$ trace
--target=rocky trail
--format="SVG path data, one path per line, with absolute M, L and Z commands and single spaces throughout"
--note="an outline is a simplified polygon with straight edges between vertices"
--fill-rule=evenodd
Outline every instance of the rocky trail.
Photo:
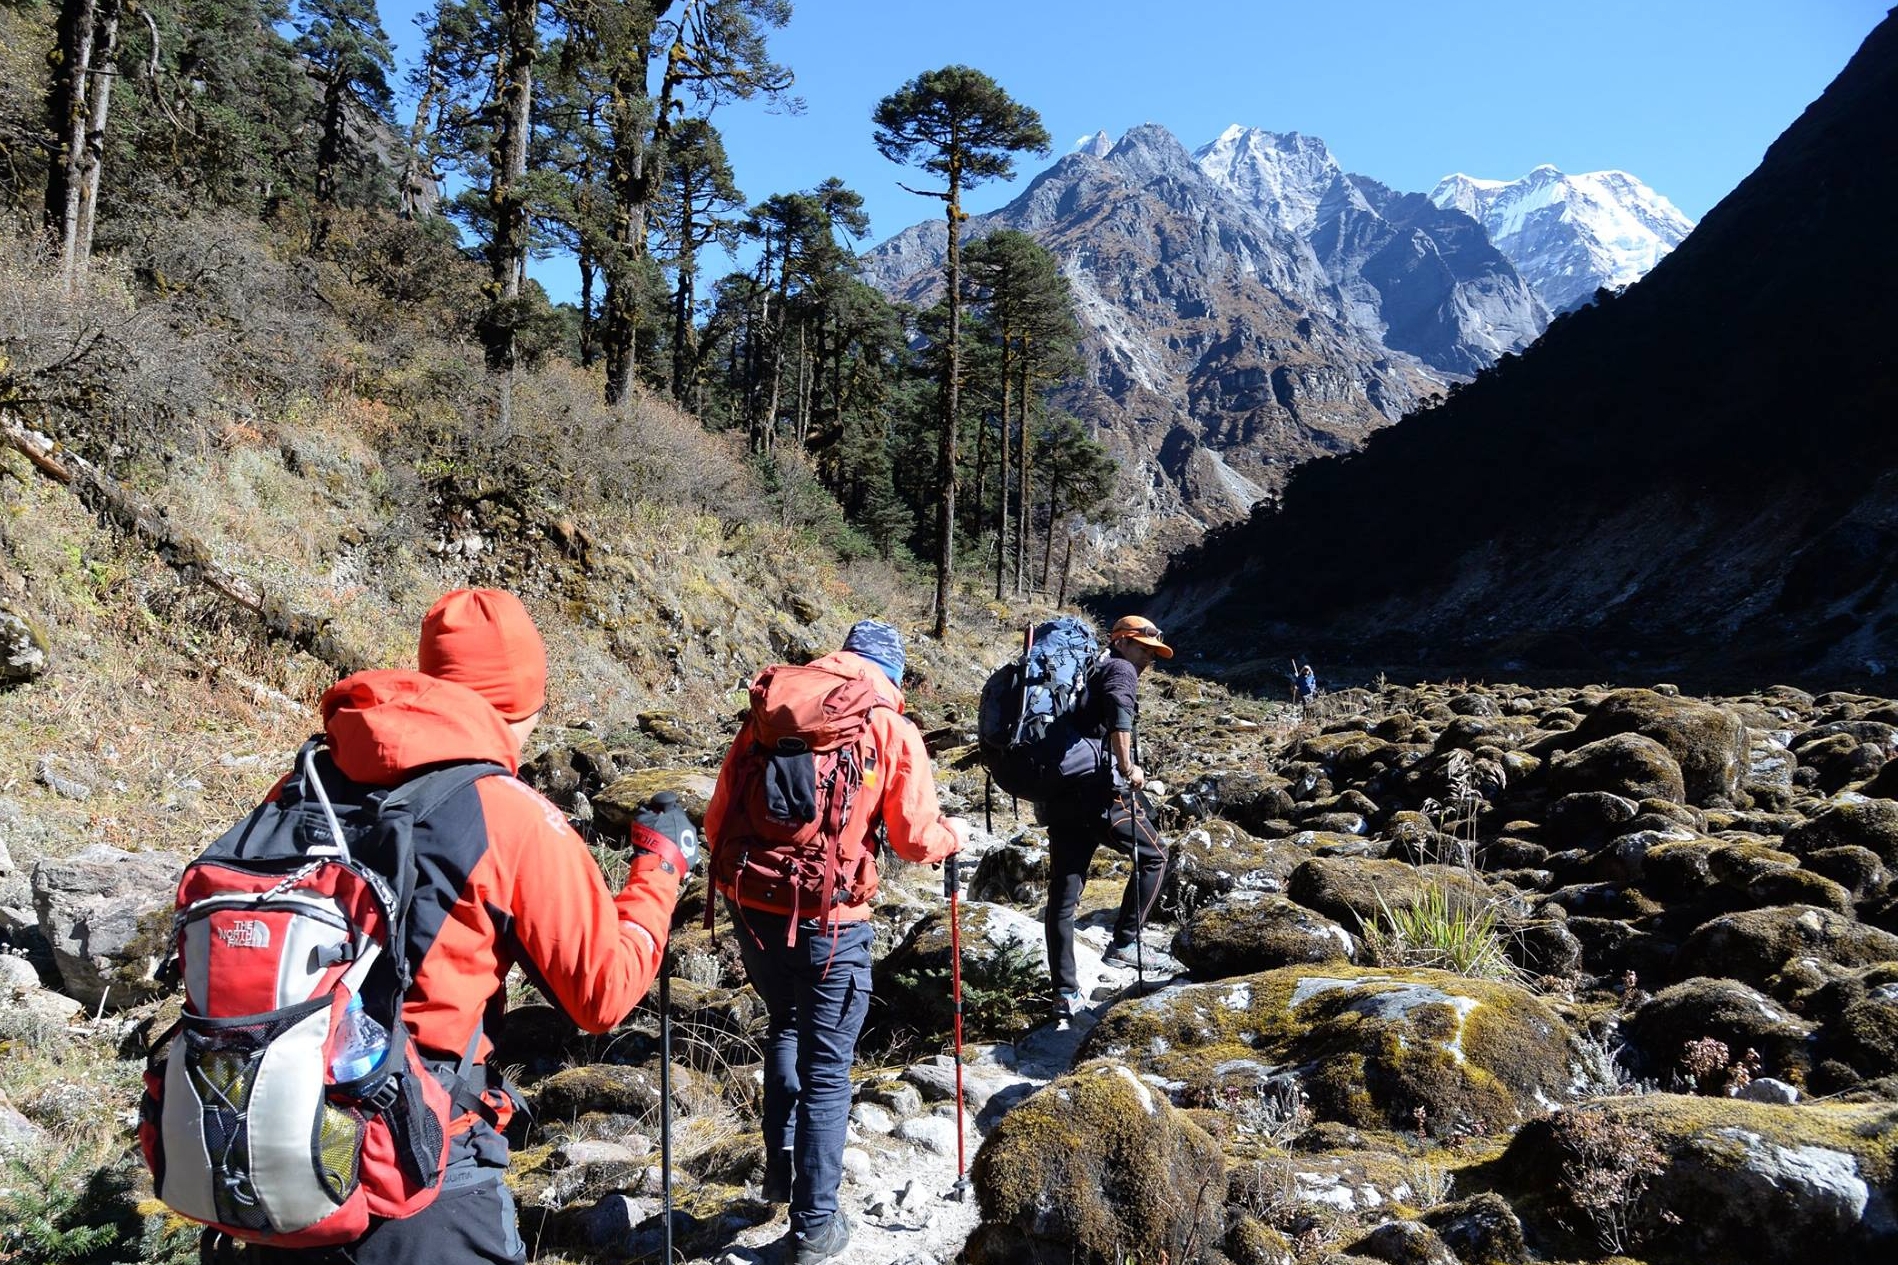
M 1148 764 L 1173 774 L 1162 798 L 1174 858 L 1146 941 L 1154 963 L 1145 988 L 1101 959 L 1127 862 L 1103 849 L 1089 874 L 1076 939 L 1089 1010 L 1065 1032 L 1050 1023 L 1040 920 L 1048 863 L 1041 829 L 1004 813 L 971 844 L 960 927 L 969 1036 L 964 1070 L 970 1191 L 954 1201 L 956 1126 L 946 1001 L 950 948 L 938 871 L 892 863 L 877 913 L 876 1001 L 860 1055 L 842 1205 L 857 1229 L 845 1263 L 1409 1262 L 1886 1260 L 1898 1237 L 1898 702 L 1780 687 L 1741 697 L 1695 700 L 1674 690 L 1441 685 L 1345 691 L 1300 715 L 1178 677 L 1155 677 L 1143 726 Z M 610 1037 L 587 1038 L 524 989 L 511 1010 L 499 1057 L 536 1103 L 537 1122 L 517 1135 L 513 1181 L 528 1242 L 541 1260 L 646 1260 L 658 1255 L 656 1027 L 650 1006 Z M 130 1051 L 176 1004 L 148 982 L 150 924 L 180 858 L 94 846 L 68 855 L 36 855 L 31 798 L 0 804 L 17 855 L 0 869 L 0 918 L 18 954 L 2 957 L 13 1035 Z M 784 1211 L 759 1199 L 758 1047 L 763 1015 L 738 966 L 733 928 L 708 937 L 688 896 L 674 938 L 676 1232 L 685 1259 L 763 1265 L 783 1260 Z M 702 766 L 598 759 L 597 739 L 569 734 L 527 770 L 558 802 L 611 832 L 626 806 L 663 781 L 701 802 L 710 780 Z M 932 726 L 946 808 L 980 815 L 981 787 L 950 705 Z M 46 1086 L 0 1112 L 16 1146 L 46 1135 L 57 1092 Z

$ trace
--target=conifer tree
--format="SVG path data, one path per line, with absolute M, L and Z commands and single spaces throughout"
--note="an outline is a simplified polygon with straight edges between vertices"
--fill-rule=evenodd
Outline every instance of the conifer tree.
M 1079 368 L 1074 349 L 1080 335 L 1073 320 L 1069 287 L 1051 253 L 1024 233 L 1001 229 L 971 246 L 966 257 L 971 299 L 984 305 L 983 339 L 1000 350 L 993 363 L 995 378 L 992 394 L 1000 406 L 1000 489 L 996 550 L 996 598 L 1004 596 L 1011 525 L 1015 532 L 1016 589 L 1020 590 L 1025 565 L 1028 491 L 1027 419 L 1036 387 L 1058 380 Z M 1009 486 L 1011 454 L 1016 465 L 1018 522 L 1011 523 Z M 1022 443 L 1011 444 L 1011 404 L 1021 420 Z
M 1068 516 L 1076 513 L 1086 516 L 1096 511 L 1114 492 L 1119 468 L 1105 448 L 1089 436 L 1083 424 L 1070 414 L 1054 415 L 1035 437 L 1035 464 L 1047 489 L 1047 524 L 1039 586 L 1044 593 L 1048 589 L 1056 529 Z
M 672 307 L 671 388 L 674 398 L 689 408 L 689 387 L 698 372 L 693 319 L 699 251 L 713 242 L 733 236 L 736 226 L 728 214 L 743 205 L 719 133 L 707 119 L 687 119 L 672 134 L 664 191 L 666 235 L 676 276 Z
M 962 191 L 990 179 L 1011 177 L 1014 152 L 1048 153 L 1049 137 L 1036 111 L 1013 100 L 991 77 L 968 66 L 953 65 L 921 74 L 879 102 L 873 114 L 875 145 L 885 157 L 896 163 L 916 166 L 944 181 L 943 190 L 908 190 L 944 201 L 949 235 L 945 269 L 948 317 L 941 386 L 938 463 L 941 499 L 937 511 L 935 636 L 947 633 L 949 581 L 953 568 L 960 360 L 959 247 Z
M 317 217 L 312 235 L 312 250 L 322 250 L 338 199 L 337 182 L 348 139 L 348 113 L 351 106 L 383 119 L 393 106 L 388 77 L 393 70 L 393 53 L 373 0 L 297 0 L 303 23 L 295 47 L 322 89 L 322 108 L 314 183 Z

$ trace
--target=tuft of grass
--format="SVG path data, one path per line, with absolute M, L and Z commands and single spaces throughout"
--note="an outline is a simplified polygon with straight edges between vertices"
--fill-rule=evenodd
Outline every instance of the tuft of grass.
M 1479 979 L 1512 980 L 1518 973 L 1504 951 L 1504 934 L 1496 908 L 1489 904 L 1455 900 L 1442 885 L 1427 885 L 1417 903 L 1393 909 L 1379 894 L 1377 915 L 1360 927 L 1360 936 L 1374 965 L 1440 969 Z

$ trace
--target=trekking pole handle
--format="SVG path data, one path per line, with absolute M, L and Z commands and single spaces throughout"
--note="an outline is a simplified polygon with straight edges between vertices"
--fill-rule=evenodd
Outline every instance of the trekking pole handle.
M 960 863 L 958 854 L 953 853 L 944 859 L 944 893 L 945 899 L 952 899 L 958 895 L 960 888 L 959 867 Z

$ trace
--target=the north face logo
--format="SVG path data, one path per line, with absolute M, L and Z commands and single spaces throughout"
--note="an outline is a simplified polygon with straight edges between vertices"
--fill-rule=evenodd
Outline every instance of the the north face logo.
M 235 921 L 220 929 L 218 934 L 226 946 L 234 948 L 268 949 L 271 939 L 268 924 L 250 918 Z

